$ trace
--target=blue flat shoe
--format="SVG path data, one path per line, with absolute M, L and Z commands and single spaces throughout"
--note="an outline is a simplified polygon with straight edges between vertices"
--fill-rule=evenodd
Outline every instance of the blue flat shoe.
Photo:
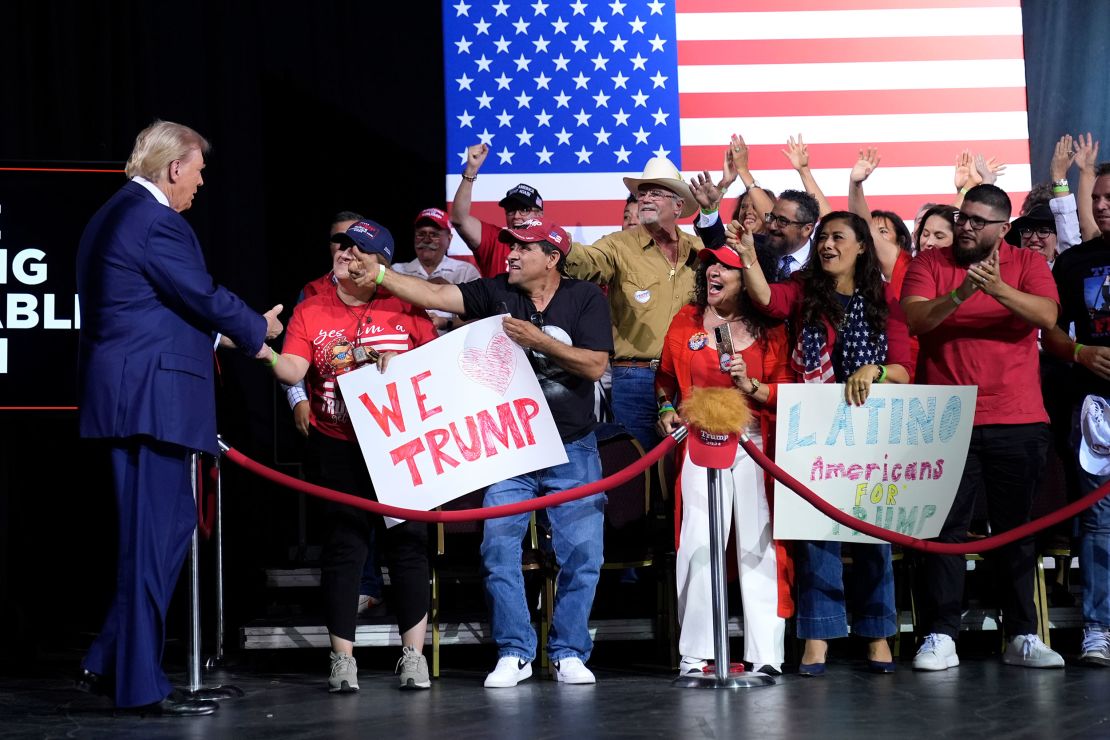
M 868 670 L 873 673 L 880 674 L 893 674 L 896 669 L 896 663 L 892 661 L 887 662 L 868 659 Z
M 798 671 L 799 675 L 809 677 L 819 677 L 825 675 L 826 663 L 811 663 L 813 664 L 800 663 Z

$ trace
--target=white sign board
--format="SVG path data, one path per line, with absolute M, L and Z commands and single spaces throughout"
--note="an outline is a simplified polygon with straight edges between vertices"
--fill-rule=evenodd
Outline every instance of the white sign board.
M 427 511 L 474 490 L 514 476 L 569 461 L 538 381 L 522 349 L 502 331 L 502 317 L 496 316 L 465 325 L 421 347 L 392 358 L 384 374 L 370 364 L 337 378 L 379 502 Z
M 775 462 L 800 482 L 840 510 L 868 523 L 918 538 L 937 537 L 950 508 L 962 476 L 974 418 L 977 387 L 874 384 L 864 406 L 850 406 L 845 402 L 843 384 L 779 384 Z M 880 542 L 832 521 L 783 484 L 775 482 L 774 537 L 780 539 Z

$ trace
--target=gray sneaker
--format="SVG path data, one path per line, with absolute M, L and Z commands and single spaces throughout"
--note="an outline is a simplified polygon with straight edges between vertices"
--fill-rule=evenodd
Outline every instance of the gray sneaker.
M 1002 657 L 1004 663 L 1023 667 L 1038 668 L 1063 668 L 1065 663 L 1062 657 L 1042 642 L 1036 634 L 1027 634 L 1013 637 L 1006 647 Z
M 430 689 L 431 684 L 427 662 L 424 656 L 411 647 L 404 645 L 402 655 L 397 664 L 395 672 L 399 674 L 400 690 Z
M 1098 666 L 1105 667 L 1110 666 L 1110 630 L 1104 627 L 1084 627 L 1084 637 L 1082 645 L 1082 653 L 1078 659 L 1080 663 L 1091 666 Z
M 334 693 L 351 693 L 359 690 L 357 679 L 357 664 L 352 655 L 332 652 L 330 655 L 331 659 L 331 670 L 329 678 L 329 692 Z

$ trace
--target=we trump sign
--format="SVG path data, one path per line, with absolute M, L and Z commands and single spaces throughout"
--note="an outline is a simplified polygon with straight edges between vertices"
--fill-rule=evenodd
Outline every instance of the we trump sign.
M 501 317 L 491 317 L 459 328 L 424 346 L 392 358 L 384 374 L 371 364 L 337 378 L 379 501 L 407 508 L 429 510 L 471 491 L 514 476 L 565 463 L 568 459 L 540 386 L 523 350 L 503 333 Z

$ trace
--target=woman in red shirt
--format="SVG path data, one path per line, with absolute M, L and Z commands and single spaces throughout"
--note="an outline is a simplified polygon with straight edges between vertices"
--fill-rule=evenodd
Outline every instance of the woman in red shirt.
M 656 395 L 661 401 L 659 432 L 667 435 L 682 422 L 670 402 L 698 387 L 732 387 L 747 400 L 754 414 L 748 436 L 758 444 L 770 438 L 778 383 L 793 381 L 787 362 L 787 340 L 782 322 L 770 321 L 752 308 L 742 289 L 743 277 L 739 255 L 728 247 L 701 250 L 693 302 L 680 310 L 668 329 L 656 378 Z M 745 660 L 758 669 L 777 674 L 783 661 L 784 620 L 791 610 L 787 580 L 779 577 L 789 563 L 771 537 L 770 508 L 764 474 L 741 447 L 731 468 L 724 472 L 723 505 L 733 512 L 737 537 L 736 550 L 743 603 Z M 681 520 L 676 567 L 682 674 L 700 672 L 714 653 L 709 562 L 708 491 L 706 468 L 695 465 L 684 452 L 676 504 Z M 719 357 L 714 332 L 720 327 L 728 328 L 734 351 L 728 363 Z
M 288 325 L 282 353 L 276 356 L 274 375 L 282 382 L 291 385 L 306 379 L 312 413 L 308 445 L 319 465 L 318 484 L 340 491 L 376 500 L 366 466 L 335 377 L 375 358 L 382 371 L 390 357 L 433 340 L 438 335 L 425 313 L 378 289 L 375 283 L 360 289 L 347 272 L 358 248 L 388 266 L 394 246 L 387 230 L 366 220 L 333 237 L 341 246 L 332 259 L 337 286 L 299 302 Z M 325 617 L 332 647 L 329 689 L 333 692 L 358 691 L 357 668 L 352 652 L 355 635 L 360 578 L 372 527 L 384 541 L 403 651 L 398 667 L 402 688 L 429 688 L 430 684 L 423 652 L 430 595 L 426 524 L 410 521 L 385 529 L 382 517 L 338 504 L 328 504 L 328 535 L 322 556 L 321 583 L 325 598 Z
M 746 268 L 744 287 L 756 306 L 774 318 L 789 319 L 797 337 L 790 363 L 804 382 L 844 383 L 847 403 L 863 405 L 874 382 L 908 383 L 910 362 L 909 333 L 892 285 L 883 281 L 869 224 L 857 214 L 837 210 L 826 215 L 814 232 L 813 251 L 807 265 L 784 283 L 768 285 L 757 260 L 753 239 L 738 222 L 730 225 L 729 243 L 740 252 Z M 797 548 L 798 611 L 796 632 L 807 641 L 799 672 L 813 677 L 824 674 L 828 639 L 848 636 L 848 626 L 840 541 L 804 541 Z M 897 631 L 889 544 L 853 544 L 853 569 L 847 585 L 855 598 L 852 632 L 868 640 L 869 667 L 874 671 L 887 674 L 895 670 L 888 640 Z

